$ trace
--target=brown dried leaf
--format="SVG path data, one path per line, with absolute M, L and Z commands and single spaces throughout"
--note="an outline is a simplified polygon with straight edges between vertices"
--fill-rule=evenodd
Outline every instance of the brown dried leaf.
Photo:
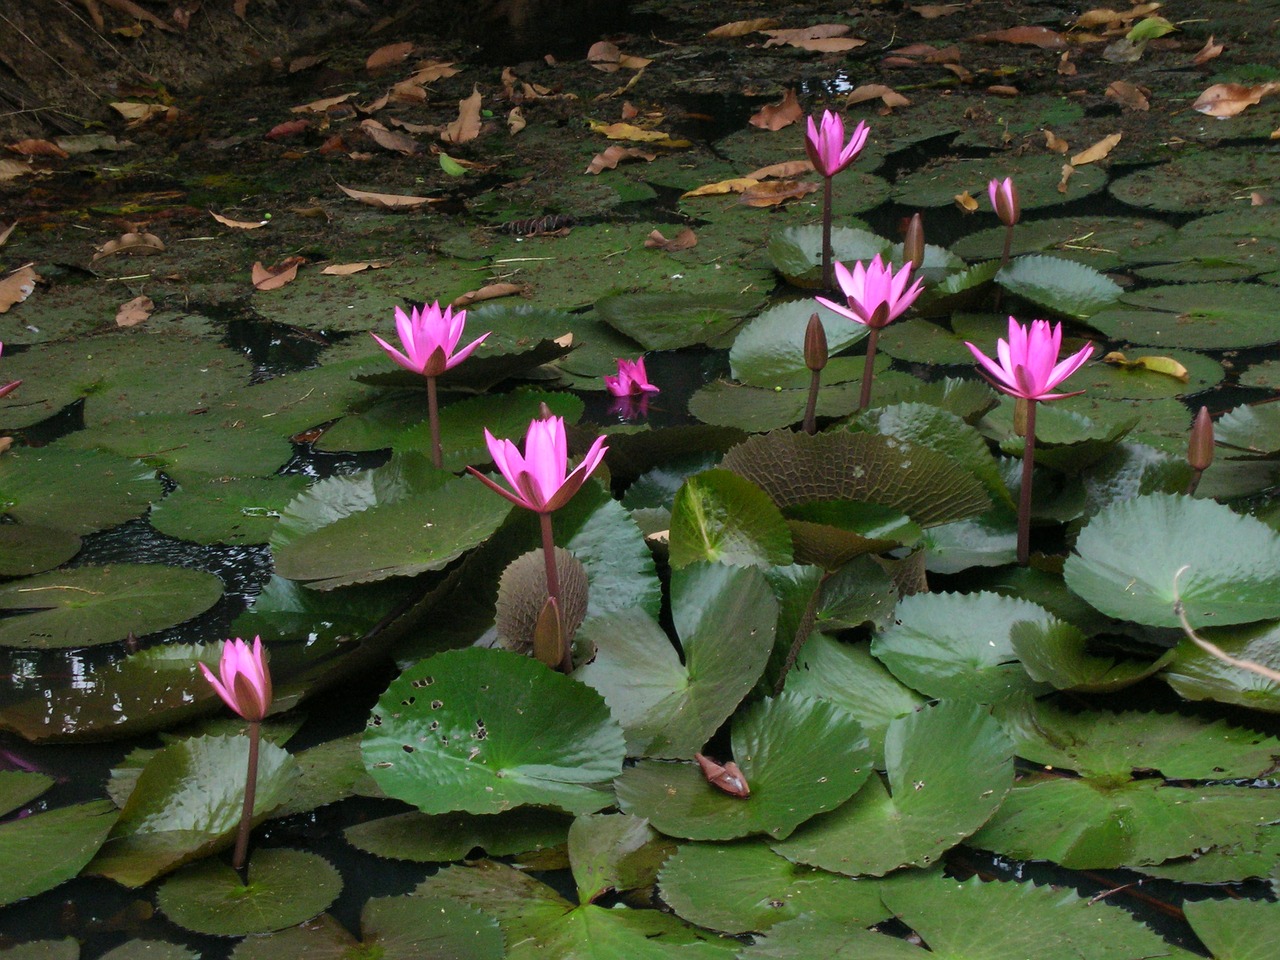
M 450 305 L 456 308 L 469 306 L 474 303 L 494 299 L 515 295 L 526 295 L 529 291 L 528 285 L 505 282 L 500 282 L 487 285 L 477 290 L 467 292 L 454 299 Z
M 39 156 L 53 157 L 64 160 L 70 156 L 66 151 L 50 141 L 41 139 L 27 139 L 7 145 L 6 149 L 17 154 L 30 157 Z
M 279 264 L 269 268 L 263 266 L 262 262 L 255 262 L 252 268 L 252 282 L 256 290 L 267 291 L 277 289 L 293 281 L 296 277 L 298 268 L 305 260 L 300 257 L 290 257 Z
M 423 87 L 407 80 L 394 84 L 383 99 L 387 102 L 418 104 L 425 103 L 427 99 L 427 93 Z
M 708 32 L 706 36 L 710 38 L 723 39 L 740 37 L 751 33 L 770 29 L 778 26 L 780 21 L 774 18 L 756 18 L 723 24 Z
M 644 247 L 654 249 L 660 249 L 666 252 L 676 252 L 694 247 L 697 243 L 697 237 L 692 228 L 686 227 L 677 233 L 675 237 L 668 239 L 658 230 L 654 229 L 644 241 Z
M 115 319 L 118 327 L 132 327 L 148 319 L 155 308 L 155 304 L 149 297 L 142 295 L 121 305 Z
M 173 26 L 160 19 L 131 0 L 103 0 L 106 5 L 140 21 L 145 22 L 158 29 L 171 33 L 176 32 Z
M 1106 157 L 1122 139 L 1122 133 L 1115 133 L 1104 138 L 1071 158 L 1071 166 L 1079 166 L 1098 161 Z
M 14 179 L 18 177 L 35 173 L 36 171 L 30 164 L 19 161 L 0 158 L 0 182 Z
M 233 7 L 233 11 L 236 16 L 242 20 L 245 20 L 248 3 L 248 0 L 234 0 Z
M 5 244 L 17 225 L 17 221 L 16 221 L 7 227 L 0 228 L 0 248 Z
M 624 68 L 634 70 L 642 70 L 653 62 L 651 59 L 644 58 L 627 54 L 622 54 L 619 59 L 619 65 Z
M 827 38 L 836 38 L 845 36 L 852 28 L 846 24 L 818 24 L 809 27 L 785 29 L 773 29 L 761 31 L 771 38 L 763 44 L 766 48 L 780 45 L 793 44 L 799 41 Z
M 422 134 L 437 135 L 442 129 L 439 125 L 418 124 L 403 120 L 396 117 L 389 117 L 387 122 L 392 126 L 403 130 L 411 134 Z
M 1262 206 L 1269 205 L 1274 201 L 1270 196 L 1253 190 L 1250 194 L 1250 206 Z
M 355 91 L 333 97 L 325 98 L 291 108 L 291 112 L 296 113 L 312 112 L 317 113 L 325 113 L 329 108 L 343 103 L 357 95 Z
M 377 49 L 368 56 L 365 66 L 371 72 L 381 70 L 404 61 L 412 52 L 415 46 L 410 40 L 386 45 Z
M 1232 83 L 1215 84 L 1206 89 L 1197 99 L 1193 105 L 1193 109 L 1210 116 L 1221 118 L 1229 118 L 1237 115 L 1250 106 L 1256 104 L 1265 96 L 1280 88 L 1280 83 L 1272 82 L 1249 86 Z
M 776 131 L 792 124 L 799 120 L 805 114 L 796 97 L 794 90 L 788 89 L 779 103 L 767 105 L 749 119 L 749 123 L 754 126 L 772 131 Z
M 367 118 L 361 122 L 361 130 L 372 140 L 377 144 L 387 150 L 408 156 L 421 152 L 421 146 L 418 142 L 408 135 L 387 129 L 384 125 L 373 119 Z
M 640 159 L 651 162 L 656 158 L 656 154 L 632 147 L 625 147 L 614 145 L 609 147 L 594 157 L 584 172 L 593 175 L 597 175 L 606 169 L 615 169 L 622 160 L 631 158 Z
M 422 61 L 415 67 L 415 71 L 409 80 L 417 84 L 424 84 L 432 82 L 438 79 L 444 79 L 457 75 L 460 71 L 453 67 L 453 62 L 437 61 Z
M 819 184 L 805 181 L 771 181 L 763 183 L 759 183 L 743 191 L 739 201 L 747 206 L 758 207 L 776 206 L 788 200 L 805 196 L 819 190 Z
M 1046 127 L 1043 131 L 1045 138 L 1045 145 L 1047 149 L 1055 153 L 1064 154 L 1069 150 L 1069 143 L 1055 134 Z
M 1006 43 L 1035 46 L 1043 49 L 1060 50 L 1067 47 L 1067 39 L 1060 34 L 1045 27 L 1033 25 L 1024 25 L 977 35 L 971 38 L 973 41 L 985 43 Z
M 845 102 L 849 105 L 879 99 L 890 109 L 910 105 L 911 101 L 888 86 L 881 84 L 866 84 L 858 87 L 849 93 Z
M 481 127 L 481 108 L 482 98 L 477 86 L 473 86 L 473 93 L 466 99 L 459 101 L 459 117 L 447 125 L 439 138 L 449 143 L 461 144 L 477 138 Z
M 1061 179 L 1056 189 L 1061 194 L 1065 195 L 1068 188 L 1068 183 L 1075 172 L 1075 167 L 1070 164 L 1065 164 L 1062 168 L 1062 174 Z
M 967 5 L 963 3 L 954 3 L 950 4 L 932 4 L 908 5 L 908 9 L 925 19 L 934 19 L 952 15 L 965 9 Z
M 961 51 L 955 44 L 926 53 L 924 59 L 924 63 L 937 64 L 959 63 L 961 59 Z
M 1020 91 L 1015 87 L 1010 85 L 991 85 L 986 88 L 987 93 L 992 95 L 1012 98 L 1020 95 Z
M 748 179 L 763 180 L 769 178 L 787 178 L 814 171 L 814 167 L 808 159 L 774 163 L 745 175 Z
M 96 134 L 84 134 L 56 138 L 55 143 L 69 154 L 75 155 L 98 151 L 120 151 L 135 146 L 131 141 L 117 139 L 114 135 Z
M 280 140 L 299 135 L 311 127 L 311 121 L 304 119 L 296 119 L 278 124 L 266 133 L 263 138 L 270 140 Z
M 979 207 L 978 203 L 967 190 L 953 198 L 956 205 L 963 213 L 973 213 L 977 211 Z
M 811 52 L 830 53 L 845 52 L 864 45 L 868 42 L 862 39 L 841 37 L 843 38 L 821 38 L 805 39 L 789 41 L 789 45 Z
M 227 218 L 211 210 L 208 212 L 216 221 L 226 226 L 238 229 L 251 230 L 260 228 L 269 224 L 271 220 L 251 221 L 244 221 Z
M 523 115 L 521 107 L 517 106 L 512 108 L 507 117 L 506 121 L 510 135 L 516 135 L 527 126 L 527 121 Z
M 287 68 L 288 74 L 295 74 L 319 65 L 327 60 L 327 55 L 314 55 L 306 55 L 297 57 L 290 61 Z
M 135 127 L 162 116 L 166 119 L 174 119 L 178 113 L 177 109 L 161 104 L 121 101 L 109 103 L 111 107 L 117 111 L 126 120 L 129 127 Z
M 1105 97 L 1117 100 L 1124 108 L 1136 111 L 1147 111 L 1151 107 L 1146 95 L 1150 92 L 1127 81 L 1117 80 L 1110 84 L 1105 93 Z
M 1061 76 L 1075 76 L 1078 70 L 1075 64 L 1071 61 L 1069 52 L 1064 52 L 1061 56 L 1057 68 L 1057 73 Z
M 0 280 L 0 313 L 5 313 L 13 306 L 22 302 L 28 298 L 41 278 L 29 264 L 21 267 Z
M 320 271 L 322 275 L 346 276 L 370 270 L 381 269 L 390 265 L 391 261 L 365 261 L 343 264 L 329 264 Z
M 153 255 L 164 251 L 165 247 L 162 241 L 153 234 L 144 232 L 127 232 L 117 239 L 109 241 L 98 248 L 92 259 L 93 262 L 115 254 L 134 255 Z
M 363 191 L 350 188 L 336 184 L 344 193 L 353 199 L 369 205 L 392 211 L 411 211 L 430 203 L 442 202 L 440 198 L 432 198 L 404 195 L 397 195 Z
M 740 193 L 760 182 L 750 178 L 737 178 L 704 185 L 682 194 L 681 199 L 704 196 L 721 195 L 732 193 Z
M 592 67 L 603 72 L 613 73 L 620 69 L 621 51 L 616 45 L 608 41 L 599 41 L 592 45 L 587 54 L 587 59 Z
M 1201 65 L 1221 55 L 1224 49 L 1224 45 L 1219 43 L 1215 43 L 1214 35 L 1210 35 L 1204 46 L 1194 57 L 1192 61 L 1193 65 Z

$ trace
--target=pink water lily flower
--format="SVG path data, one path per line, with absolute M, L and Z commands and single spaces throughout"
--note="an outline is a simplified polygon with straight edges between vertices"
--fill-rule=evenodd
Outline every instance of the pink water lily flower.
M 847 307 L 822 297 L 814 298 L 821 304 L 849 319 L 874 329 L 882 329 L 908 309 L 922 290 L 922 279 L 918 279 L 908 288 L 912 266 L 909 262 L 895 274 L 891 263 L 886 265 L 877 254 L 865 268 L 860 260 L 851 273 L 841 262 L 834 263 L 837 282 L 847 301 Z
M 399 308 L 395 310 L 397 332 L 404 349 L 404 353 L 375 334 L 371 334 L 395 362 L 406 369 L 428 377 L 436 377 L 465 360 L 490 334 L 486 333 L 460 350 L 455 350 L 465 327 L 466 311 L 460 310 L 454 313 L 451 307 L 440 308 L 439 302 L 420 308 L 414 308 L 409 315 Z
M 496 492 L 516 504 L 541 514 L 549 514 L 567 503 L 601 462 L 607 449 L 604 436 L 597 438 L 581 462 L 571 473 L 568 469 L 568 453 L 564 422 L 559 416 L 532 420 L 526 434 L 523 455 L 512 441 L 496 439 L 486 428 L 484 432 L 489 451 L 501 474 L 511 486 L 512 490 L 507 490 L 470 466 L 466 469 Z
M 995 387 L 1009 395 L 1035 401 L 1054 400 L 1085 392 L 1055 393 L 1050 392 L 1082 367 L 1093 353 L 1092 342 L 1059 363 L 1062 336 L 1060 324 L 1051 325 L 1046 320 L 1033 320 L 1029 328 L 1018 323 L 1014 317 L 1009 316 L 1008 340 L 999 339 L 997 343 L 998 362 L 988 357 L 971 342 L 965 343 Z
M 1016 186 L 1010 177 L 1003 180 L 993 179 L 989 182 L 988 192 L 992 206 L 1002 223 L 1007 227 L 1012 227 L 1020 218 L 1020 203 L 1019 196 Z
M 271 705 L 273 695 L 271 678 L 265 659 L 260 637 L 255 637 L 252 649 L 241 638 L 225 641 L 221 658 L 218 678 L 203 662 L 199 665 L 206 678 L 226 704 L 243 718 L 251 722 L 261 722 Z
M 618 369 L 617 375 L 605 375 L 603 379 L 610 394 L 615 397 L 623 397 L 660 392 L 658 387 L 649 382 L 645 368 L 643 356 L 633 361 L 621 358 L 617 359 Z
M 845 133 L 843 120 L 839 114 L 824 110 L 819 126 L 810 115 L 808 119 L 805 142 L 806 152 L 816 171 L 825 177 L 830 178 L 847 168 L 863 150 L 870 131 L 865 121 L 860 121 L 846 145 L 844 138 Z

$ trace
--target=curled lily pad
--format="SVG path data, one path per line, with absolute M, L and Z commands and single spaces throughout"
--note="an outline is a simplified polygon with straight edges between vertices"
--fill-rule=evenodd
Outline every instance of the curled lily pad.
M 1256 672 L 1228 663 L 1204 650 L 1187 638 L 1183 638 L 1172 653 L 1172 660 L 1160 675 L 1181 697 L 1190 700 L 1211 700 L 1274 713 L 1280 712 L 1280 684 Z M 1229 656 L 1280 671 L 1280 631 L 1274 621 L 1206 630 L 1203 636 Z
M 712 470 L 687 479 L 675 497 L 670 525 L 670 558 L 673 567 L 681 567 L 697 561 L 719 562 L 734 565 L 755 565 L 763 567 L 789 564 L 791 560 L 791 535 L 782 514 L 766 494 L 749 481 L 727 470 Z
M 1121 293 L 1121 289 L 1115 282 L 1091 267 L 1069 260 L 1046 256 L 1036 255 L 1017 258 L 997 274 L 995 281 L 1011 293 L 1024 298 L 1053 313 L 1084 320 L 1114 303 Z
M 822 241 L 822 228 L 818 224 L 787 228 L 771 235 L 768 247 L 769 257 L 779 272 L 792 284 L 809 288 L 821 287 Z M 865 230 L 846 227 L 833 227 L 831 234 L 833 260 L 850 266 L 857 261 L 869 261 L 876 256 L 887 257 L 892 247 L 892 242 Z

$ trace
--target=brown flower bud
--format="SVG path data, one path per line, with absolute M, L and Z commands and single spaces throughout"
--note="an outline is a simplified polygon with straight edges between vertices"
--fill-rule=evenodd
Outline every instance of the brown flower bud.
M 1215 445 L 1213 421 L 1206 406 L 1202 406 L 1196 416 L 1190 435 L 1187 453 L 1187 459 L 1192 469 L 1199 472 L 1207 469 L 1214 459 Z
M 804 341 L 804 358 L 806 366 L 813 372 L 819 372 L 824 369 L 828 361 L 828 344 L 824 327 L 816 311 L 811 316 L 806 331 Z
M 911 218 L 908 224 L 904 238 L 904 259 L 911 262 L 914 270 L 920 270 L 924 261 L 925 245 L 922 216 L 917 212 Z
M 732 760 L 722 765 L 697 752 L 695 758 L 709 784 L 732 796 L 744 799 L 750 797 L 750 789 L 744 774 Z

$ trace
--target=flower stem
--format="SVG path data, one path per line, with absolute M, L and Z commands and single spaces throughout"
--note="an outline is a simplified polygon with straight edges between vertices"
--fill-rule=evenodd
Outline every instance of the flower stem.
M 442 455 L 436 377 L 428 375 L 427 380 L 428 404 L 428 414 L 432 447 L 431 452 L 433 465 L 438 469 L 442 469 Z
M 1029 559 L 1030 520 L 1032 496 L 1032 477 L 1034 462 L 1036 399 L 1027 399 L 1026 425 L 1018 519 L 1017 550 L 1017 562 L 1023 566 L 1028 565 Z
M 1011 223 L 1006 228 L 1003 247 L 1001 263 L 1001 269 L 1009 264 L 1014 227 Z
M 803 421 L 803 428 L 806 434 L 813 436 L 816 432 L 816 406 L 819 394 L 821 371 L 811 371 L 811 380 L 806 408 Z
M 879 329 L 871 326 L 870 330 L 862 381 L 858 411 L 864 410 L 869 407 L 873 377 L 873 369 L 877 346 Z
M 822 248 L 822 282 L 824 290 L 829 291 L 834 290 L 835 286 L 832 264 L 833 254 L 831 242 L 833 195 L 833 177 L 824 177 L 824 190 Z
M 261 729 L 261 722 L 254 721 L 249 724 L 249 749 L 243 807 L 232 860 L 232 865 L 235 870 L 242 873 L 242 881 L 247 882 L 247 877 L 243 876 L 243 870 L 246 862 L 249 836 L 251 830 L 254 810 Z
M 549 597 L 555 601 L 558 617 L 560 608 L 560 590 L 551 515 L 548 511 L 539 514 L 548 593 Z M 572 672 L 572 649 L 561 623 L 560 635 L 562 639 L 559 670 L 566 674 Z

